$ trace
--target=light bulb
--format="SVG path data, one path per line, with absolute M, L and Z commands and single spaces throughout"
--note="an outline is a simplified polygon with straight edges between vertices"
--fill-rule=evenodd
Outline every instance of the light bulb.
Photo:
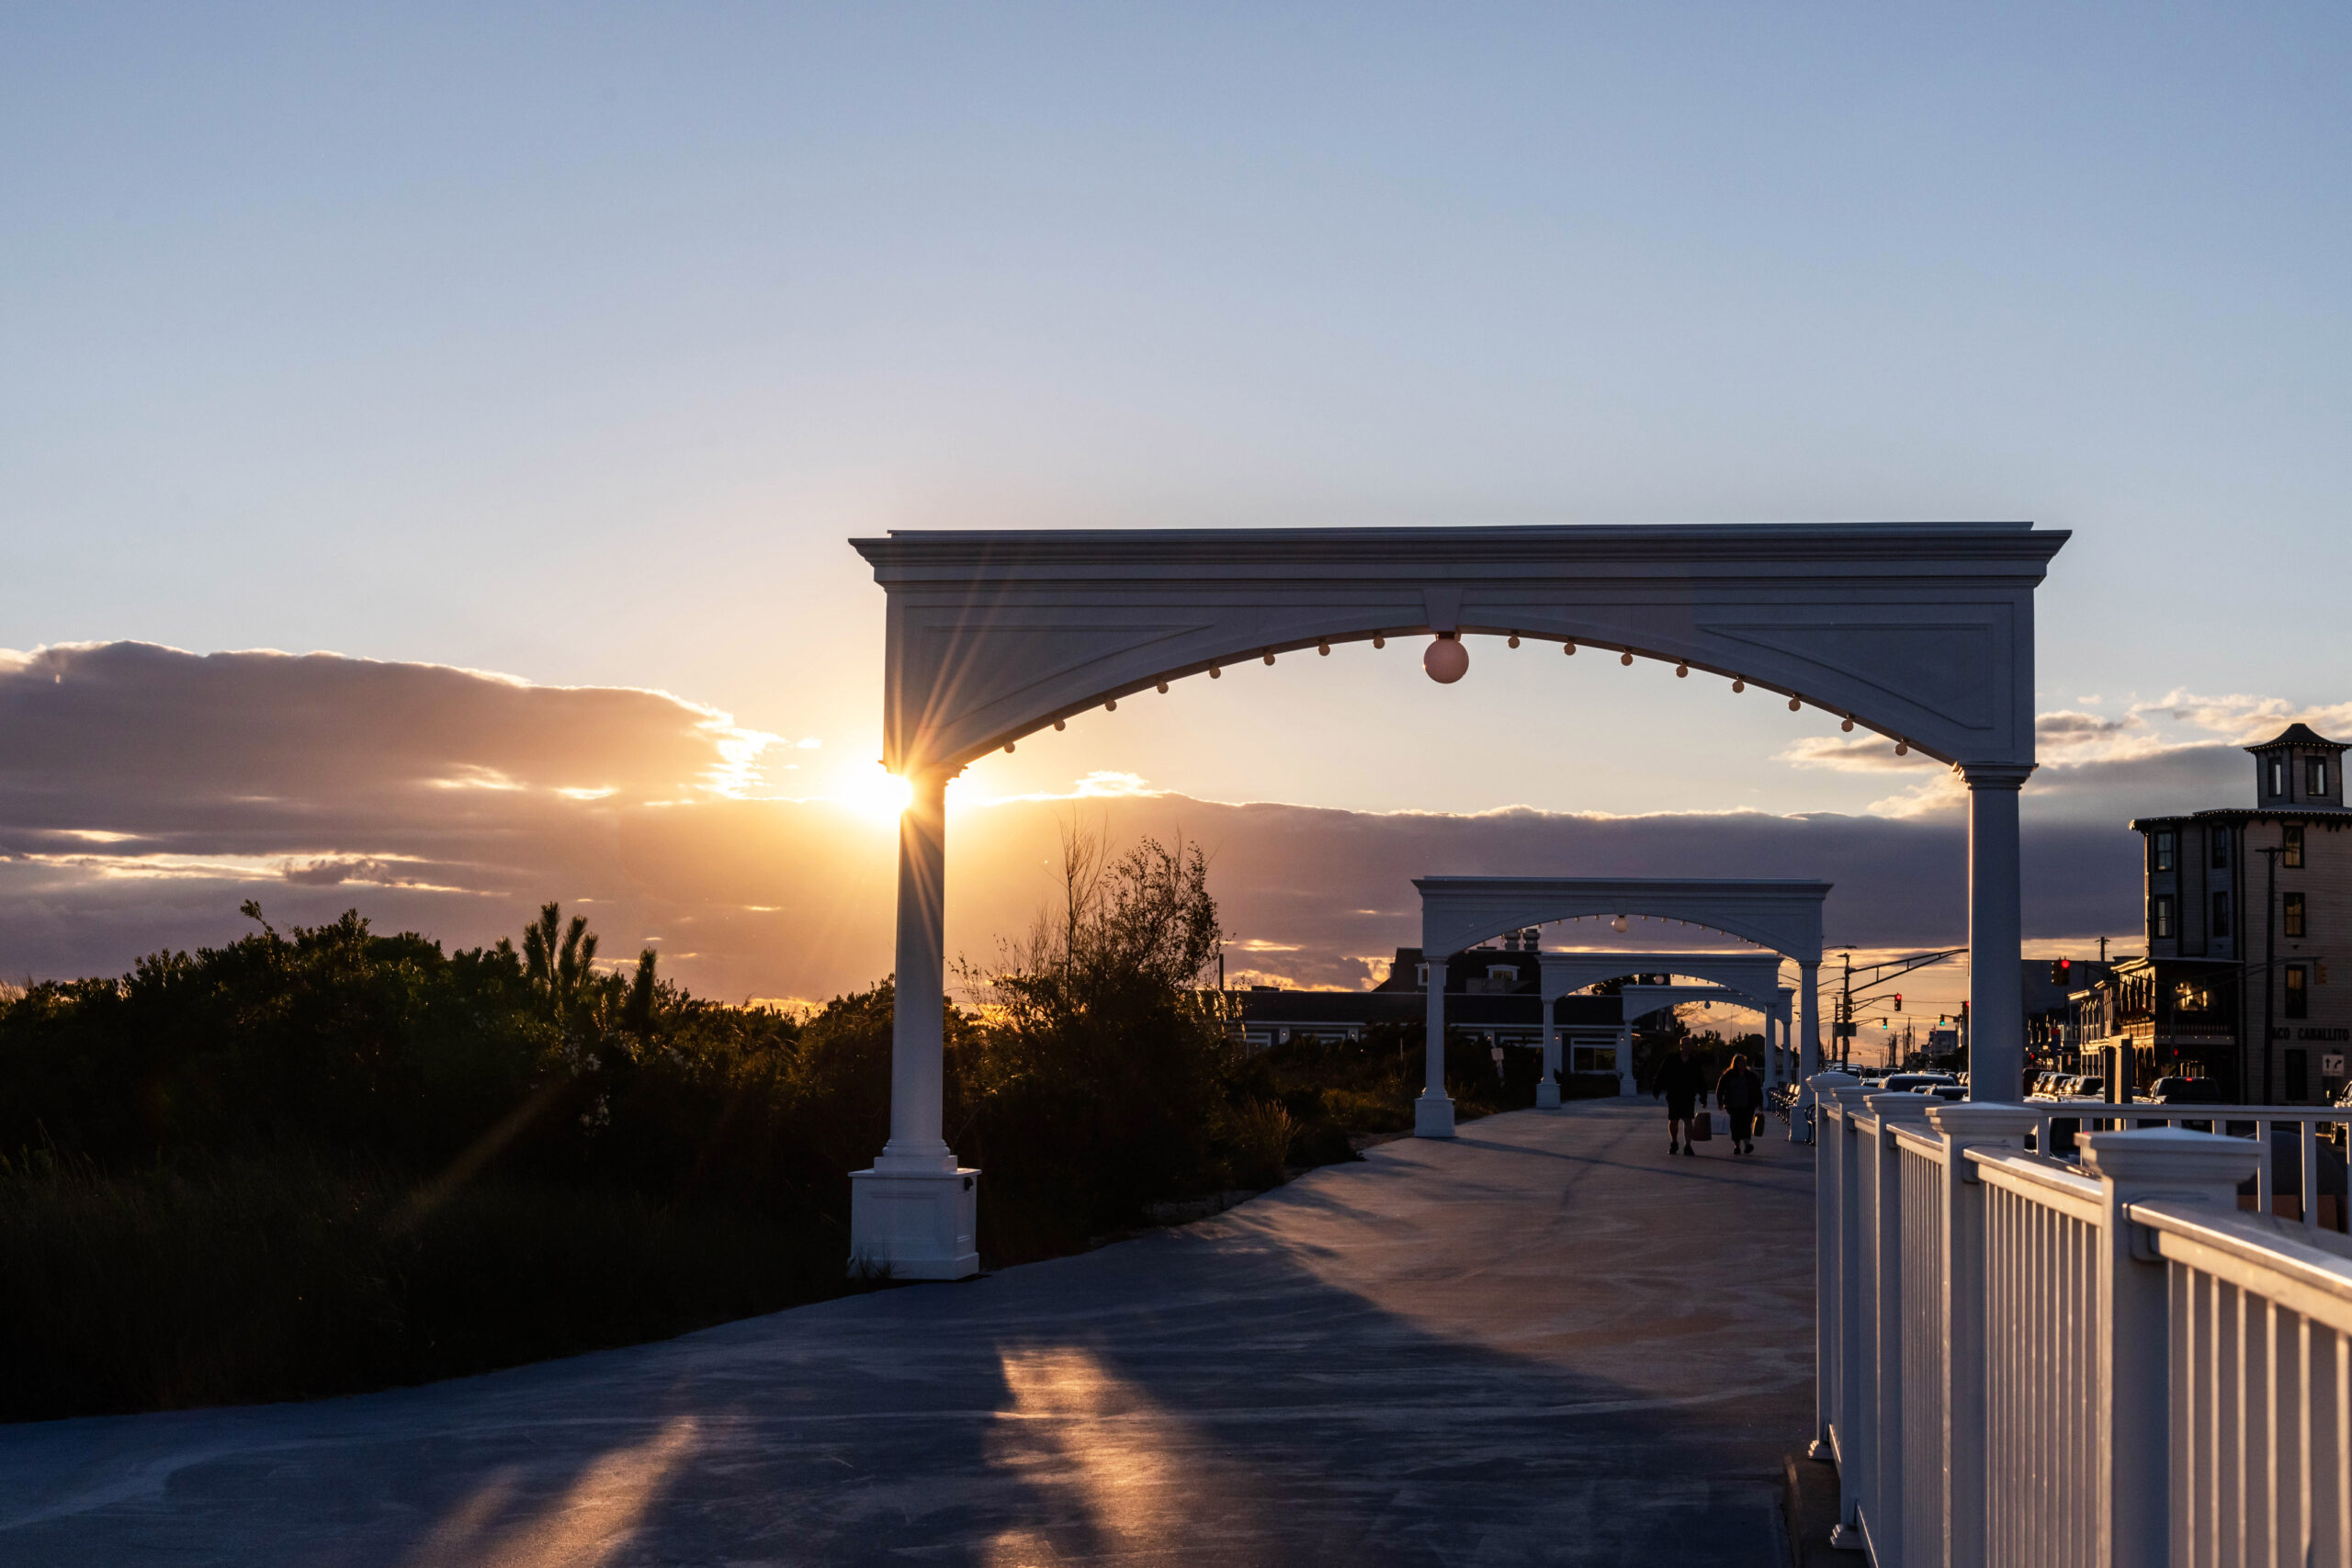
M 1573 656 L 1577 651 L 1577 646 L 1572 638 L 1565 641 L 1563 650 L 1565 656 Z
M 1613 918 L 1611 921 L 1611 928 L 1614 931 L 1622 933 L 1628 930 L 1628 921 L 1626 917 L 1621 914 Z
M 1116 699 L 1107 699 L 1104 705 L 1105 712 L 1114 712 L 1116 707 Z
M 1008 754 L 1013 753 L 1015 747 L 1014 742 L 1007 742 L 1002 750 Z
M 1425 649 L 1423 661 L 1425 670 L 1430 679 L 1440 683 L 1452 683 L 1460 680 L 1468 670 L 1469 659 L 1466 649 L 1456 635 L 1438 634 Z
M 1057 731 L 1065 730 L 1066 725 L 1064 720 L 1058 718 L 1054 721 L 1053 728 Z
M 1629 650 L 1621 654 L 1621 664 L 1629 668 L 1634 661 L 1633 653 Z
M 1512 649 L 1517 649 L 1521 643 L 1520 635 L 1513 631 L 1508 637 L 1508 646 Z
M 1329 657 L 1331 650 L 1328 641 L 1318 643 L 1317 651 L 1320 656 Z
M 1373 640 L 1373 645 L 1376 649 L 1385 649 L 1385 640 L 1384 636 L 1375 635 Z
M 1678 678 L 1687 678 L 1689 674 L 1689 667 L 1686 662 L 1679 662 L 1675 672 Z
M 1735 694 L 1744 693 L 1746 686 L 1744 679 L 1736 678 L 1731 688 Z
M 1275 663 L 1275 654 L 1270 649 L 1263 653 L 1263 662 L 1270 666 Z
M 1221 678 L 1221 669 L 1217 667 L 1211 667 L 1208 672 L 1210 676 L 1213 680 Z
M 1159 694 L 1167 694 L 1170 688 L 1167 682 L 1163 681 L 1157 683 L 1157 690 Z
M 1849 716 L 1846 716 L 1841 723 L 1841 730 L 1845 732 L 1851 732 L 1854 728 L 1854 720 Z

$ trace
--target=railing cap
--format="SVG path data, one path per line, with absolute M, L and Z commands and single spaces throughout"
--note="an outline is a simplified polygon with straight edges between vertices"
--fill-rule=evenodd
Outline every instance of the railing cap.
M 1852 1111 L 1861 1110 L 1870 1099 L 1878 1092 L 1858 1079 L 1849 1077 L 1846 1082 L 1823 1084 L 1816 1078 L 1817 1095 L 1831 1101 L 1844 1111 Z
M 2079 1137 L 2084 1167 L 2103 1179 L 2136 1184 L 2163 1183 L 2231 1187 L 2255 1176 L 2269 1150 L 2247 1140 L 2178 1129 L 2166 1128 L 2086 1134 Z
M 2022 1104 L 1936 1100 L 1930 1102 L 1925 1113 L 1928 1123 L 1948 1141 L 1979 1143 L 1996 1139 L 2016 1141 L 2021 1147 L 2023 1134 L 2038 1129 L 2042 1114 Z
M 1804 1081 L 1817 1091 L 1824 1092 L 1843 1086 L 1857 1084 L 1861 1081 L 1853 1075 L 1835 1069 L 1827 1069 L 1815 1074 Z
M 1869 1112 L 1886 1122 L 1924 1122 L 1930 1098 L 1904 1091 L 1872 1091 L 1861 1098 Z

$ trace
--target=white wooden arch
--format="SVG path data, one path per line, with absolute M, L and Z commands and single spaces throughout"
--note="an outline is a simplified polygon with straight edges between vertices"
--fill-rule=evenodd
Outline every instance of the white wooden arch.
M 1556 1001 L 1598 982 L 1642 975 L 1685 976 L 1710 982 L 1703 987 L 1625 987 L 1623 1013 L 1613 1042 L 1621 1096 L 1635 1093 L 1630 1045 L 1632 1022 L 1648 1011 L 1684 1000 L 1722 1000 L 1756 1010 L 1764 1018 L 1766 1046 L 1759 1067 L 1770 1088 L 1795 1073 L 1787 1054 L 1791 1037 L 1792 989 L 1778 983 L 1783 958 L 1777 952 L 1629 952 L 1619 950 L 1543 951 L 1539 956 L 1540 989 L 1545 1021 L 1544 1072 L 1538 1082 L 1538 1109 L 1559 1104 L 1558 1086 L 1553 1076 L 1562 1066 L 1562 1032 L 1555 1022 Z
M 1707 928 L 1755 942 L 1761 951 L 1752 953 L 1542 953 L 1546 1018 L 1546 1074 L 1558 1066 L 1555 1032 L 1548 1028 L 1552 998 L 1596 980 L 1634 973 L 1680 973 L 1713 979 L 1765 998 L 1777 997 L 1779 966 L 1785 956 L 1799 969 L 1801 1078 L 1817 1066 L 1817 985 L 1822 946 L 1822 908 L 1833 884 L 1792 879 L 1528 877 L 1442 877 L 1416 878 L 1422 907 L 1423 956 L 1433 980 L 1426 999 L 1425 1088 L 1416 1101 L 1416 1136 L 1453 1136 L 1453 1106 L 1445 1089 L 1443 1052 L 1445 1001 L 1440 976 L 1448 957 L 1494 935 L 1557 920 L 1593 916 L 1647 916 Z M 1551 980 L 1589 963 L 1598 972 L 1555 994 Z M 1622 1038 L 1617 1058 L 1623 1092 L 1632 1093 L 1631 1051 Z M 1539 1107 L 1556 1102 L 1539 1086 Z
M 1971 794 L 1971 920 L 1976 1083 L 2017 1082 L 2024 1050 L 2019 993 L 2016 794 L 2034 761 L 2032 594 L 2067 535 L 2019 522 L 1857 525 L 899 533 L 853 541 L 886 592 L 884 763 L 910 786 L 900 830 L 890 1137 L 871 1170 L 853 1174 L 852 1264 L 907 1278 L 956 1278 L 978 1270 L 973 1171 L 960 1168 L 942 1135 L 945 782 L 973 758 L 1082 711 L 1248 659 L 1386 637 L 1491 635 L 1674 663 L 1679 675 L 1714 675 L 1830 712 L 1964 772 Z

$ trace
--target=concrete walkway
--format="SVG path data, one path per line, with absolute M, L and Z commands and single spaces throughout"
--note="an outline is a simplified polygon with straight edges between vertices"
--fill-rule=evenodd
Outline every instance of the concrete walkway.
M 1645 1099 L 1467 1122 L 1457 1143 L 1393 1142 L 1204 1223 L 960 1285 L 910 1287 L 750 1320 L 678 1340 L 424 1388 L 315 1404 L 0 1427 L 0 1563 L 269 1565 L 992 1564 L 1777 1563 L 1779 1460 L 1809 1434 L 1811 1358 L 1810 1161 L 1775 1132 L 1747 1159 L 1718 1140 L 1697 1158 L 1668 1158 L 1662 1111 Z

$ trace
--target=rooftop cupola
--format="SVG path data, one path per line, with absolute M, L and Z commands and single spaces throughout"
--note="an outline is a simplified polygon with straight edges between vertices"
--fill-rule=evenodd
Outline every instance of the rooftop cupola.
M 2342 754 L 2350 747 L 2321 737 L 2301 723 L 2294 723 L 2268 742 L 2245 748 L 2255 756 L 2257 771 L 2257 807 L 2265 809 L 2343 807 Z

